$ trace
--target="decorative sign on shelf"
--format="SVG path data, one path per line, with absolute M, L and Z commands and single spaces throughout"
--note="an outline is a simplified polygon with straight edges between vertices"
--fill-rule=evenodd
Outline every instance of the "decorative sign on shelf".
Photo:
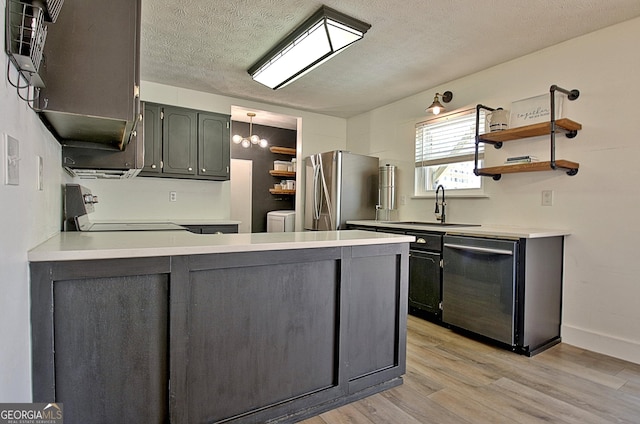
M 551 113 L 550 96 L 546 94 L 511 102 L 510 127 L 512 128 L 544 122 L 551 120 Z M 557 96 L 555 100 L 555 118 L 558 119 L 562 117 L 562 102 L 563 96 Z

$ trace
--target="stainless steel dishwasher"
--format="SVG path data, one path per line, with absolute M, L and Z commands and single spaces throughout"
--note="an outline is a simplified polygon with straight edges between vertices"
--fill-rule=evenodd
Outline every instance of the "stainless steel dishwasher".
M 445 235 L 443 242 L 443 281 L 442 304 L 442 322 L 514 346 L 516 342 L 516 298 L 517 294 L 516 285 L 517 279 L 518 241 Z

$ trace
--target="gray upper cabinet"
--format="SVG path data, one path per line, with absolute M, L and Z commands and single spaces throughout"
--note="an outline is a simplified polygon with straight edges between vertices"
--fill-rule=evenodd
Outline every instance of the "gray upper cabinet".
M 48 26 L 47 40 L 45 44 L 42 77 L 46 86 L 41 91 L 37 106 L 41 111 L 40 116 L 56 137 L 63 144 L 99 144 L 101 148 L 124 149 L 138 121 L 140 103 L 139 98 L 139 80 L 140 32 L 141 0 L 83 0 L 65 3 L 55 25 Z
M 230 116 L 171 106 L 146 103 L 144 108 L 145 152 L 145 166 L 139 176 L 150 176 L 224 181 L 229 179 L 230 153 Z
M 230 130 L 229 121 L 227 117 L 215 114 L 208 114 L 200 113 L 198 117 L 198 133 L 199 137 L 198 150 L 198 171 L 199 175 L 208 176 L 224 179 L 229 179 L 230 151 Z
M 144 109 L 144 142 L 145 146 L 144 153 L 144 165 L 143 172 L 158 173 L 162 172 L 162 134 L 161 105 L 145 104 Z
M 163 131 L 163 173 L 171 174 L 186 175 L 192 176 L 196 174 L 197 146 L 197 113 L 192 111 L 179 108 L 164 107 L 164 112 L 162 125 Z

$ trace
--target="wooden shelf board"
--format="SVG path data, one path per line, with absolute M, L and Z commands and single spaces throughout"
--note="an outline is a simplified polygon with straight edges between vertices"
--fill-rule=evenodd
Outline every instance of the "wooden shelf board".
M 492 175 L 497 174 L 502 174 L 524 172 L 547 171 L 552 170 L 550 161 L 544 161 L 540 162 L 536 162 L 516 164 L 482 168 L 477 170 L 482 174 L 488 174 Z M 562 169 L 579 169 L 579 165 L 578 163 L 566 160 L 555 160 L 556 167 Z
M 275 146 L 271 146 L 270 149 L 271 152 L 274 153 L 291 155 L 295 156 L 297 153 L 295 148 L 290 148 Z
M 544 122 L 542 123 L 534 124 L 505 130 L 482 134 L 480 137 L 481 141 L 500 142 L 510 141 L 525 138 L 550 134 L 551 130 L 551 122 Z M 556 127 L 568 131 L 576 131 L 582 129 L 582 125 L 576 122 L 566 118 L 556 120 Z
M 292 195 L 293 195 L 296 193 L 295 189 L 291 190 L 284 189 L 269 189 L 269 192 L 272 194 Z
M 278 177 L 295 177 L 296 173 L 293 171 L 269 170 L 270 175 Z

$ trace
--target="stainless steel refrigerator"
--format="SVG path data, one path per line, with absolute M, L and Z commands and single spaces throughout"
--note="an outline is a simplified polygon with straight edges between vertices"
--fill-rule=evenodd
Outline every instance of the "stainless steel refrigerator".
M 376 213 L 379 160 L 375 157 L 371 157 L 338 150 L 313 155 L 306 158 L 305 165 L 305 216 L 304 229 L 309 230 L 339 230 L 346 229 L 346 220 L 360 220 L 375 219 Z

